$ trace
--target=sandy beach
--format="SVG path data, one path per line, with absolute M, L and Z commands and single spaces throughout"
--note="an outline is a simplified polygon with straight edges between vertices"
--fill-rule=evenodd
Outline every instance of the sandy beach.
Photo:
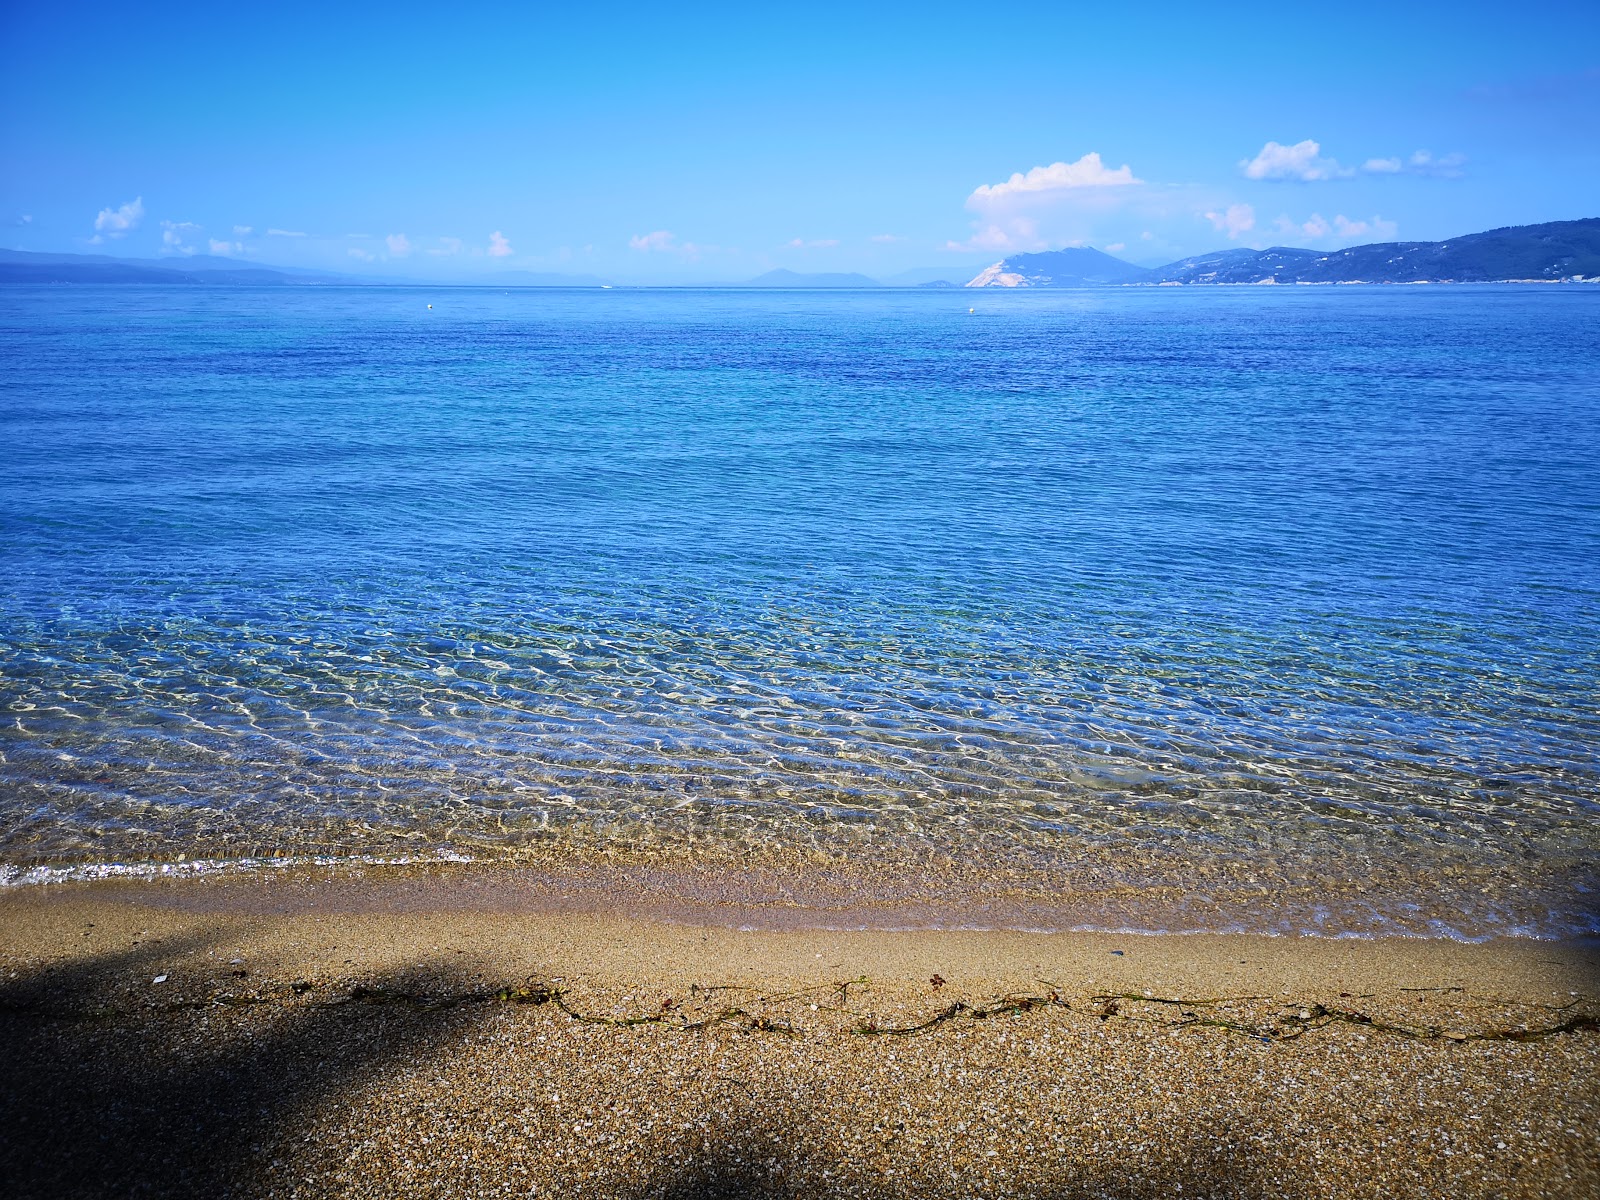
M 565 882 L 467 867 L 47 885 L 0 892 L 0 1171 L 12 1196 L 495 1196 L 1582 1197 L 1600 1188 L 1600 955 L 1592 945 L 1515 940 L 1485 942 L 868 929 L 747 928 L 749 913 L 635 902 L 611 875 L 576 893 Z

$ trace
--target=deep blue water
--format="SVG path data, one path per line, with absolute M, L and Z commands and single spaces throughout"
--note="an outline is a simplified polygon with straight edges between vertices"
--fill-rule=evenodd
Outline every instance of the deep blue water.
M 31 864 L 281 848 L 356 853 L 447 843 L 482 854 L 563 833 L 633 845 L 706 838 L 823 847 L 862 834 L 980 855 L 1106 852 L 1153 845 L 1200 857 L 1339 863 L 1477 856 L 1512 873 L 1594 854 L 1600 760 L 1600 288 L 1352 287 L 977 293 L 54 288 L 0 289 L 0 860 Z

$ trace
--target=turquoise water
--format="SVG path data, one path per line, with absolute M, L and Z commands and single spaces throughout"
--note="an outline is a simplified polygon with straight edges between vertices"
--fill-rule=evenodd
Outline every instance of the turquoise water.
M 971 863 L 1117 861 L 1136 852 L 1312 880 L 1334 872 L 1426 880 L 1435 866 L 1478 865 L 1534 897 L 1484 907 L 1477 928 L 1561 933 L 1593 926 L 1600 726 L 1600 288 L 1358 287 L 1005 293 L 81 288 L 0 289 L 0 861 L 22 866 L 283 852 L 352 855 L 448 847 L 483 858 L 539 844 L 931 849 Z

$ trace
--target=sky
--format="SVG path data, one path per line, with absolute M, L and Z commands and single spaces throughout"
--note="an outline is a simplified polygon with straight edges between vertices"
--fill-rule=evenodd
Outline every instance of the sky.
M 1387 240 L 1434 240 L 1498 226 L 1600 216 L 1600 3 L 1350 2 L 1337 5 L 875 4 L 294 4 L 242 6 L 0 0 L 0 245 L 18 249 L 180 259 L 195 253 L 369 275 L 472 280 L 511 270 L 581 274 L 634 283 L 735 282 L 774 268 L 890 276 L 913 269 L 974 270 L 1018 252 L 1087 244 L 1145 265 L 1232 245 L 1333 247 Z

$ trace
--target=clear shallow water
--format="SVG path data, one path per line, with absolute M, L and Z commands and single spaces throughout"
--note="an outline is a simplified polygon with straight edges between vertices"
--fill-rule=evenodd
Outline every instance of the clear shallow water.
M 350 855 L 449 846 L 486 856 L 553 839 L 593 845 L 932 850 L 972 864 L 1176 861 L 1305 884 L 1331 874 L 1421 879 L 1466 866 L 1539 893 L 1485 906 L 1479 923 L 1557 933 L 1592 924 L 1600 722 L 1600 289 L 1442 288 L 1150 289 L 1008 294 L 393 290 L 3 289 L 0 297 L 0 861 L 31 864 L 274 851 Z

